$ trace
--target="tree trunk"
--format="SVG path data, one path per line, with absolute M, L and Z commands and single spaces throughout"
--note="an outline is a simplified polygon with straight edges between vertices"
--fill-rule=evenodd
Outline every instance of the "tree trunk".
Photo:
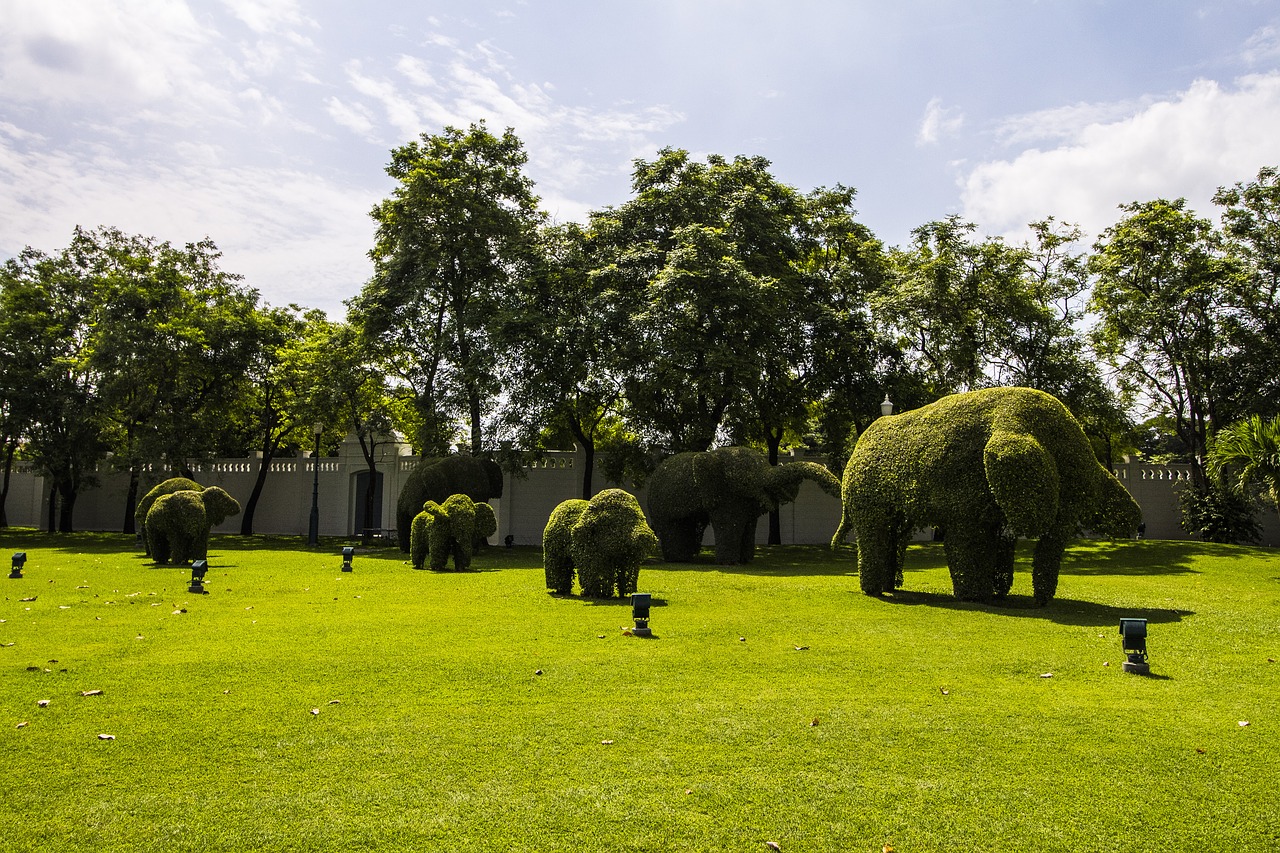
M 3 474 L 2 483 L 0 483 L 0 528 L 8 527 L 6 508 L 7 498 L 10 488 L 10 477 L 15 448 L 14 444 L 9 444 L 6 448 L 4 469 Z
M 272 463 L 273 454 L 264 451 L 263 455 L 253 488 L 244 506 L 240 534 L 244 536 L 250 536 L 253 532 L 254 515 Z
M 126 534 L 136 534 L 136 526 L 135 513 L 137 506 L 140 476 L 137 463 L 130 466 L 129 473 L 130 477 L 125 502 L 125 513 L 122 531 Z
M 58 532 L 65 533 L 74 533 L 73 513 L 78 491 L 74 483 L 67 483 L 58 488 L 62 498 L 58 519 Z
M 595 453 L 594 441 L 586 435 L 581 425 L 576 419 L 570 418 L 570 431 L 585 453 L 584 464 L 584 469 L 582 473 L 582 500 L 589 500 L 593 495 L 593 476 Z
M 779 450 L 783 429 L 766 428 L 766 439 L 768 447 L 768 462 L 771 467 L 777 467 L 779 463 Z M 780 508 L 776 506 L 769 512 L 769 522 L 768 545 L 781 545 L 781 531 Z
M 51 534 L 57 531 L 56 521 L 57 515 L 57 505 L 58 491 L 57 486 L 51 482 L 47 514 L 47 532 Z

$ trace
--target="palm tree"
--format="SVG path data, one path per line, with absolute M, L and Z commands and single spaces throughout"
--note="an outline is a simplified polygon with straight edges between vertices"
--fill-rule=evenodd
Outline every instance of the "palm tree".
M 1236 492 L 1244 494 L 1249 486 L 1255 483 L 1265 487 L 1273 504 L 1280 510 L 1280 415 L 1267 420 L 1256 414 L 1249 418 L 1227 426 L 1216 435 L 1208 456 L 1209 470 L 1214 477 L 1233 477 Z

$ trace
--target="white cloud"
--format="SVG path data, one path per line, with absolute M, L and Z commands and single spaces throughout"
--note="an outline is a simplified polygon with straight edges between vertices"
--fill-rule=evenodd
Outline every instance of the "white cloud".
M 1251 65 L 1257 65 L 1280 58 L 1280 29 L 1275 26 L 1265 26 L 1254 33 L 1246 40 L 1241 54 L 1242 60 Z
M 215 35 L 198 24 L 185 3 L 168 0 L 125 0 L 109 3 L 86 0 L 34 3 L 21 0 L 0 0 L 0 18 L 6 22 L 0 30 L 0 99 L 41 104 L 46 102 L 91 104 L 184 99 L 195 99 L 208 109 L 219 97 L 207 84 L 198 62 L 207 59 L 214 49 Z
M 1011 159 L 982 163 L 961 179 L 964 215 L 991 233 L 1013 233 L 1032 221 L 1051 215 L 1077 224 L 1094 237 L 1118 219 L 1118 204 L 1164 197 L 1186 197 L 1202 216 L 1213 215 L 1208 203 L 1217 187 L 1254 178 L 1259 167 L 1280 162 L 1280 72 L 1241 78 L 1230 88 L 1202 79 L 1172 98 L 1151 102 L 1123 118 L 1090 118 L 1090 109 L 1075 112 L 1076 126 L 1064 121 L 1054 131 L 1063 141 L 1053 149 L 1029 148 Z M 1095 115 L 1106 116 L 1107 109 L 1099 107 Z
M 295 302 L 341 315 L 341 301 L 357 292 L 372 270 L 365 253 L 372 242 L 373 224 L 367 214 L 380 194 L 337 184 L 321 175 L 294 170 L 276 170 L 226 164 L 219 148 L 199 142 L 177 145 L 169 162 L 122 161 L 110 150 L 87 146 L 63 149 L 27 144 L 0 126 L 0 180 L 15 203 L 0 206 L 0 255 L 14 255 L 26 244 L 52 253 L 67 245 L 74 227 L 108 225 L 180 244 L 211 236 L 223 251 L 222 269 L 245 275 L 246 283 L 268 293 L 272 304 Z
M 940 98 L 934 97 L 927 103 L 917 134 L 917 146 L 937 144 L 944 136 L 952 135 L 962 127 L 964 120 L 963 113 L 955 108 L 944 108 Z
M 632 158 L 653 154 L 652 137 L 683 121 L 683 115 L 664 106 L 618 106 L 602 109 L 567 105 L 555 99 L 553 86 L 521 82 L 504 65 L 508 55 L 486 43 L 465 51 L 456 41 L 436 34 L 428 38 L 432 57 L 400 55 L 383 72 L 368 69 L 365 62 L 353 60 L 344 65 L 351 94 L 327 102 L 330 117 L 338 124 L 369 140 L 382 129 L 373 120 L 374 115 L 384 116 L 386 143 L 397 144 L 425 132 L 435 133 L 448 124 L 459 128 L 484 119 L 495 133 L 512 126 L 530 155 L 529 172 L 535 176 L 547 210 L 559 219 L 583 219 L 590 206 L 577 200 L 586 184 L 600 177 L 629 173 Z

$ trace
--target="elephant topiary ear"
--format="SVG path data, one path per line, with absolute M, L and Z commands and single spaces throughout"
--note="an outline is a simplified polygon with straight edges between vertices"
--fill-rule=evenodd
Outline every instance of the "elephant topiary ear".
M 1053 458 L 1037 440 L 1029 435 L 1001 430 L 994 430 L 984 449 L 984 465 L 987 481 L 997 504 L 1004 513 L 1011 528 L 1019 535 L 1035 537 L 1045 533 L 1057 517 L 1059 509 L 1059 477 Z

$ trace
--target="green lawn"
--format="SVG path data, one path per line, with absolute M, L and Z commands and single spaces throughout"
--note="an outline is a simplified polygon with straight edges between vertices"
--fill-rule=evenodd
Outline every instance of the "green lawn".
M 396 550 L 357 552 L 354 573 L 341 574 L 338 540 L 319 552 L 276 539 L 216 538 L 205 597 L 187 593 L 188 570 L 156 566 L 131 548 L 131 537 L 0 531 L 0 559 L 27 550 L 26 578 L 0 582 L 0 849 L 7 851 L 557 851 L 768 851 L 882 851 L 1263 851 L 1280 843 L 1280 554 L 1268 550 L 1154 541 L 1082 545 L 1068 552 L 1057 599 L 1046 609 L 1031 608 L 1029 575 L 1019 572 L 1010 601 L 999 608 L 956 603 L 938 546 L 911 547 L 905 590 L 889 600 L 862 596 L 849 557 L 806 546 L 765 549 L 749 567 L 645 565 L 639 587 L 653 594 L 653 640 L 624 636 L 630 606 L 548 595 L 536 549 L 489 549 L 466 575 L 414 572 Z M 1123 674 L 1117 626 L 1120 616 L 1147 617 L 1153 678 Z

